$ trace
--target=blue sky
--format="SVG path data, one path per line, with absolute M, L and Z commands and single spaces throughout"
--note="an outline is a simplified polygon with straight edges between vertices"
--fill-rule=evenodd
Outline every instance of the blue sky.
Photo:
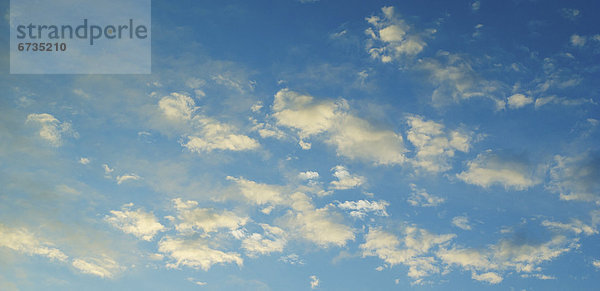
M 2 54 L 0 119 L 0 289 L 5 290 L 204 290 L 593 290 L 600 282 L 600 169 L 599 126 L 600 34 L 597 14 L 599 1 L 302 1 L 152 1 L 152 75 L 9 75 L 9 53 Z M 2 21 L 2 47 L 8 52 L 8 22 Z M 9 6 L 6 0 L 1 6 L 6 16 Z

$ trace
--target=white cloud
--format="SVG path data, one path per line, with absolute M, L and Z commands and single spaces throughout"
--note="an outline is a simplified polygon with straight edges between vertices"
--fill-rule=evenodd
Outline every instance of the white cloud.
M 471 5 L 471 8 L 473 12 L 475 12 L 479 11 L 481 4 L 481 2 L 477 0 L 478 1 L 474 1 Z
M 296 254 L 291 254 L 289 255 L 280 257 L 279 260 L 285 263 L 293 265 L 303 265 L 305 264 L 303 260 Z
M 599 269 L 600 269 L 600 260 L 594 260 L 592 263 L 593 266 Z
M 576 34 L 572 34 L 574 35 L 571 35 L 570 40 L 571 45 L 578 47 L 580 47 L 584 46 L 587 40 L 588 39 L 584 36 L 581 36 Z
M 184 201 L 178 198 L 172 200 L 175 208 L 178 213 L 177 218 L 179 223 L 176 225 L 176 229 L 181 232 L 187 232 L 197 230 L 201 230 L 205 233 L 214 232 L 221 228 L 226 228 L 232 230 L 234 230 L 246 224 L 248 217 L 238 217 L 235 213 L 225 210 L 221 211 L 220 213 L 213 209 L 209 208 L 199 208 L 197 201 Z
M 445 202 L 445 199 L 434 195 L 429 194 L 425 189 L 418 188 L 416 184 L 410 184 L 411 190 L 412 192 L 407 200 L 412 206 L 429 207 L 434 207 L 439 205 Z
M 90 163 L 90 160 L 88 158 L 82 157 L 81 157 L 79 161 L 79 163 L 84 164 L 82 165 L 86 165 Z
M 520 108 L 525 106 L 534 102 L 533 99 L 522 94 L 514 94 L 508 98 L 508 104 L 510 108 Z
M 42 241 L 31 232 L 24 228 L 10 228 L 0 223 L 0 247 L 4 247 L 22 253 L 30 255 L 37 255 L 46 257 L 53 260 L 66 261 L 68 257 L 59 249 L 54 247 L 51 243 Z
M 162 238 L 158 245 L 158 250 L 171 258 L 174 262 L 167 264 L 167 267 L 172 268 L 177 268 L 181 266 L 186 266 L 194 268 L 199 268 L 205 271 L 209 270 L 214 264 L 234 263 L 239 266 L 243 266 L 243 260 L 239 254 L 234 252 L 225 252 L 209 247 L 205 241 L 199 240 L 188 240 L 180 238 L 166 237 Z
M 314 289 L 318 287 L 319 285 L 319 279 L 314 275 L 312 275 L 309 277 L 311 280 L 310 285 L 312 290 L 313 289 Z
M 26 123 L 34 123 L 40 127 L 38 133 L 41 138 L 45 140 L 51 145 L 57 147 L 62 145 L 63 136 L 70 136 L 77 137 L 78 135 L 72 128 L 70 122 L 61 122 L 52 115 L 47 113 L 43 113 L 41 114 L 30 114 L 27 116 Z
M 522 274 L 521 277 L 524 278 L 535 278 L 541 280 L 554 280 L 557 278 L 553 276 L 550 276 L 542 274 Z
M 365 177 L 350 174 L 344 166 L 339 165 L 333 168 L 332 167 L 333 174 L 337 179 L 337 181 L 333 181 L 329 184 L 331 189 L 339 190 L 343 190 L 355 188 L 360 186 L 365 183 L 366 179 Z
M 596 155 L 589 153 L 583 153 L 577 156 L 567 157 L 558 155 L 554 157 L 554 163 L 550 171 L 550 176 L 551 180 L 547 188 L 553 192 L 559 193 L 562 200 L 572 200 L 593 201 L 600 202 L 600 158 Z
M 105 256 L 101 258 L 86 258 L 82 259 L 80 258 L 73 260 L 72 265 L 74 267 L 83 273 L 92 275 L 97 276 L 103 278 L 111 278 L 113 277 L 124 269 L 123 267 L 119 265 L 116 261 L 109 257 Z
M 111 169 L 107 164 L 103 164 L 102 166 L 104 170 L 105 174 L 106 175 L 110 175 L 114 170 L 115 169 Z
M 356 201 L 352 201 L 338 202 L 337 207 L 346 210 L 350 210 L 350 215 L 354 217 L 360 218 L 364 218 L 369 212 L 373 212 L 375 215 L 382 216 L 388 216 L 388 213 L 386 211 L 386 207 L 389 206 L 389 203 L 385 201 L 377 201 L 360 200 Z
M 199 286 L 203 286 L 207 285 L 207 282 L 199 281 L 191 277 L 188 277 L 187 279 L 188 281 L 193 283 Z
M 298 177 L 302 180 L 315 180 L 319 178 L 319 173 L 315 171 L 305 171 L 307 172 L 303 172 L 299 173 Z
M 566 231 L 570 231 L 578 235 L 582 233 L 589 236 L 590 235 L 597 234 L 598 232 L 594 227 L 584 224 L 581 220 L 574 219 L 569 223 L 552 222 L 545 219 L 542 223 L 543 226 L 554 229 Z
M 117 176 L 116 178 L 117 184 L 121 184 L 124 182 L 132 180 L 135 181 L 135 180 L 139 180 L 142 178 L 135 174 L 123 174 L 125 175 Z
M 156 217 L 151 213 L 138 209 L 134 211 L 130 209 L 134 204 L 125 204 L 121 210 L 114 210 L 110 211 L 111 215 L 106 215 L 105 220 L 114 227 L 119 229 L 126 233 L 131 234 L 143 240 L 150 241 L 159 232 L 165 229 L 163 225 L 159 223 Z
M 158 105 L 164 116 L 169 120 L 183 122 L 191 120 L 192 117 L 196 109 L 194 100 L 186 94 L 178 93 L 171 93 L 170 95 L 162 98 L 158 103 Z
M 182 141 L 182 146 L 193 152 L 201 153 L 216 150 L 245 151 L 257 149 L 260 145 L 256 140 L 245 135 L 235 133 L 236 130 L 233 126 L 219 122 L 210 118 L 199 118 L 194 120 L 200 124 L 201 129 L 199 135 L 188 135 L 185 142 Z
M 336 102 L 330 100 L 316 101 L 314 97 L 291 91 L 287 89 L 283 89 L 276 93 L 272 109 L 277 125 L 294 129 L 305 149 L 309 148 L 309 143 L 305 140 L 310 137 L 324 135 L 327 143 L 336 147 L 338 155 L 346 157 L 384 165 L 399 164 L 403 162 L 405 149 L 403 143 L 402 136 L 390 130 L 377 128 L 368 122 L 349 113 L 349 107 L 346 101 L 342 99 Z
M 406 57 L 413 57 L 420 53 L 427 45 L 419 33 L 415 33 L 413 28 L 395 14 L 394 7 L 387 7 L 381 8 L 382 16 L 373 16 L 366 19 L 371 26 L 365 32 L 369 38 L 367 42 L 366 48 L 371 57 L 386 63 Z
M 501 276 L 496 273 L 492 272 L 488 272 L 480 274 L 478 274 L 474 272 L 472 272 L 472 279 L 479 281 L 486 282 L 492 284 L 499 284 L 503 279 Z
M 469 221 L 468 217 L 464 216 L 457 216 L 452 219 L 452 224 L 455 226 L 464 230 L 471 230 L 471 226 L 469 225 Z
M 237 133 L 237 128 L 233 126 L 196 113 L 197 109 L 194 100 L 185 93 L 172 93 L 168 96 L 164 96 L 157 104 L 164 117 L 171 122 L 176 122 L 183 126 L 180 130 L 185 131 L 180 142 L 182 146 L 193 152 L 200 153 L 216 150 L 244 151 L 257 149 L 260 145 L 256 140 L 245 135 Z
M 243 178 L 237 178 L 229 176 L 228 175 L 227 180 L 234 181 L 237 185 L 242 195 L 249 201 L 258 205 L 271 204 L 280 204 L 283 202 L 283 198 L 282 194 L 283 188 L 279 186 L 258 183 L 253 181 L 247 180 Z
M 535 102 L 535 108 L 538 109 L 543 106 L 550 104 L 556 104 L 566 106 L 575 106 L 584 104 L 588 103 L 589 104 L 596 104 L 594 100 L 592 99 L 587 99 L 581 98 L 575 99 L 571 99 L 563 97 L 559 97 L 552 95 L 553 96 L 541 97 L 536 99 Z
M 242 248 L 246 250 L 246 254 L 250 257 L 256 257 L 259 255 L 263 255 L 268 254 L 274 252 L 282 252 L 286 243 L 285 235 L 284 231 L 280 228 L 272 226 L 265 224 L 259 224 L 263 228 L 264 234 L 255 233 L 245 238 L 242 242 Z
M 332 245 L 337 246 L 344 246 L 350 240 L 354 240 L 355 237 L 353 229 L 339 222 L 341 218 L 326 207 L 316 210 L 309 197 L 302 193 L 296 192 L 291 197 L 293 210 L 288 211 L 288 213 L 283 219 L 285 224 L 293 230 L 290 233 L 298 234 L 307 240 L 311 241 L 322 247 L 327 247 Z
M 468 170 L 455 175 L 461 180 L 469 184 L 477 185 L 482 187 L 487 188 L 493 185 L 500 185 L 507 189 L 524 190 L 533 186 L 539 184 L 539 179 L 535 176 L 534 169 L 519 158 L 505 156 L 507 157 L 500 156 L 490 150 L 478 155 L 475 159 L 467 163 Z
M 404 237 L 401 239 L 390 233 L 374 228 L 370 228 L 365 238 L 365 242 L 359 246 L 363 251 L 363 257 L 370 256 L 374 256 L 378 257 L 391 266 L 402 264 L 409 267 L 408 276 L 414 279 L 417 284 L 421 278 L 429 275 L 439 273 L 440 269 L 435 258 L 431 256 L 431 251 L 436 248 L 446 244 L 456 236 L 452 234 L 438 235 L 432 234 L 423 229 L 410 226 L 404 229 Z
M 531 244 L 526 242 L 503 239 L 486 249 L 455 248 L 449 249 L 441 249 L 436 254 L 446 265 L 456 265 L 462 268 L 474 272 L 487 272 L 491 271 L 495 272 L 514 271 L 518 273 L 529 273 L 541 270 L 540 264 L 552 260 L 564 253 L 578 247 L 577 240 L 570 240 L 563 236 L 555 236 L 548 241 L 535 244 Z M 486 281 L 492 283 L 501 278 L 497 273 L 496 276 L 483 276 L 479 275 L 473 276 L 474 279 Z
M 433 173 L 446 171 L 450 169 L 449 158 L 453 157 L 456 150 L 464 152 L 468 152 L 471 146 L 471 135 L 460 131 L 450 131 L 446 133 L 442 124 L 431 121 L 426 121 L 420 116 L 409 116 L 406 121 L 410 127 L 407 133 L 407 140 L 411 142 L 416 149 L 415 159 L 411 161 L 415 167 Z
M 451 102 L 458 103 L 473 98 L 487 98 L 493 101 L 496 110 L 504 110 L 506 103 L 500 96 L 500 92 L 504 85 L 497 81 L 492 81 L 482 78 L 472 66 L 471 62 L 467 59 L 459 55 L 446 52 L 438 52 L 437 59 L 429 58 L 421 60 L 417 67 L 429 73 L 430 79 L 435 88 L 431 98 L 434 106 L 439 107 L 450 104 Z

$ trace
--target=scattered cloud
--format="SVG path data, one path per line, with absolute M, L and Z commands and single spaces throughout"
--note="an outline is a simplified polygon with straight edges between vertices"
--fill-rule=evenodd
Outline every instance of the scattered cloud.
M 243 266 L 243 259 L 238 253 L 232 252 L 225 252 L 211 248 L 206 241 L 199 239 L 188 239 L 166 236 L 159 241 L 158 246 L 158 251 L 165 254 L 173 261 L 167 264 L 167 267 L 172 268 L 178 268 L 181 266 L 185 266 L 193 268 L 199 268 L 205 271 L 209 270 L 213 265 L 218 264 L 234 263 L 239 266 Z
M 350 210 L 350 215 L 361 219 L 365 217 L 368 213 L 372 212 L 378 216 L 388 216 L 388 213 L 386 211 L 386 207 L 389 206 L 389 203 L 385 201 L 377 201 L 360 200 L 356 201 L 352 201 L 338 202 L 337 207 L 341 209 Z
M 184 201 L 179 198 L 173 199 L 174 207 L 178 214 L 177 215 L 178 223 L 176 226 L 177 231 L 182 232 L 188 232 L 201 230 L 205 233 L 215 232 L 219 229 L 224 228 L 234 230 L 246 224 L 249 218 L 245 217 L 239 217 L 234 213 L 226 210 L 220 211 L 210 208 L 198 208 L 198 202 L 189 200 L 188 201 Z
M 114 227 L 119 229 L 125 233 L 132 234 L 139 238 L 150 242 L 158 232 L 166 230 L 164 226 L 158 222 L 157 218 L 151 213 L 143 211 L 142 209 L 132 210 L 133 204 L 131 203 L 122 206 L 121 210 L 114 210 L 110 211 L 111 215 L 106 215 L 105 220 Z
M 472 272 L 472 279 L 473 279 L 477 281 L 486 282 L 492 284 L 497 284 L 503 281 L 503 279 L 501 276 L 494 272 L 488 272 L 480 274 L 475 273 L 477 272 Z
M 523 107 L 534 102 L 533 99 L 522 94 L 514 94 L 508 98 L 508 105 L 510 108 L 514 108 L 514 109 Z
M 479 10 L 481 6 L 481 2 L 477 0 L 477 1 L 472 2 L 471 5 L 471 10 L 474 12 L 480 11 Z
M 473 64 L 467 57 L 443 51 L 439 51 L 436 58 L 427 58 L 420 60 L 417 67 L 429 74 L 429 78 L 431 82 L 435 87 L 431 98 L 433 106 L 440 107 L 453 103 L 458 103 L 473 98 L 488 98 L 493 102 L 496 110 L 503 110 L 506 105 L 501 93 L 504 85 L 497 81 L 484 79 L 473 67 Z
M 404 148 L 402 136 L 390 130 L 380 129 L 365 120 L 355 116 L 349 112 L 349 106 L 346 101 L 342 99 L 337 101 L 327 100 L 316 101 L 313 96 L 302 94 L 287 89 L 283 89 L 276 93 L 272 108 L 274 112 L 272 115 L 276 121 L 277 125 L 295 130 L 304 149 L 310 148 L 306 140 L 311 137 L 324 135 L 327 143 L 336 147 L 338 155 L 352 159 L 361 160 L 383 165 L 399 164 L 404 162 Z
M 493 185 L 502 185 L 505 189 L 524 190 L 540 183 L 539 179 L 536 176 L 535 169 L 530 166 L 523 158 L 514 156 L 507 156 L 499 155 L 489 150 L 480 154 L 473 160 L 467 163 L 468 170 L 462 172 L 456 175 L 458 178 L 466 183 L 488 188 Z
M 271 204 L 275 205 L 283 203 L 283 193 L 284 189 L 280 186 L 271 185 L 259 183 L 241 178 L 237 178 L 229 176 L 226 179 L 235 182 L 239 190 L 244 197 L 249 201 L 253 203 L 258 205 Z
M 315 171 L 305 171 L 307 172 L 302 172 L 298 174 L 298 177 L 302 180 L 317 180 L 319 177 L 319 173 Z
M 577 219 L 571 219 L 573 220 L 569 223 L 551 222 L 553 221 L 544 220 L 542 223 L 543 226 L 553 229 L 565 231 L 569 231 L 574 233 L 577 235 L 584 234 L 588 236 L 591 235 L 598 234 L 598 230 L 591 226 L 585 224 L 581 221 Z
M 582 47 L 586 44 L 587 38 L 584 36 L 573 34 L 572 36 L 571 34 L 570 41 L 571 45 L 577 47 Z
M 422 116 L 408 116 L 407 121 L 410 128 L 407 132 L 407 140 L 411 142 L 416 148 L 416 153 L 414 159 L 410 161 L 416 168 L 434 173 L 447 171 L 451 168 L 448 159 L 454 156 L 455 151 L 468 152 L 471 146 L 471 134 L 456 130 L 454 131 L 445 132 L 444 125 L 431 121 L 426 121 Z
M 61 122 L 52 115 L 47 113 L 42 113 L 40 114 L 30 114 L 27 116 L 26 123 L 29 124 L 35 124 L 40 127 L 38 133 L 39 137 L 46 141 L 51 145 L 57 147 L 63 144 L 63 136 L 68 136 L 77 137 L 78 133 L 73 130 L 71 124 L 68 122 Z
M 100 258 L 79 258 L 72 261 L 72 266 L 81 272 L 87 274 L 97 276 L 103 278 L 112 278 L 116 275 L 124 270 L 124 267 L 120 266 L 116 261 L 111 258 L 107 256 L 104 256 Z
M 452 219 L 452 224 L 455 226 L 464 230 L 471 230 L 471 226 L 470 226 L 468 217 L 464 216 L 457 216 Z
M 404 238 L 399 238 L 392 234 L 376 228 L 370 228 L 365 238 L 365 242 L 359 246 L 363 251 L 363 257 L 370 256 L 377 256 L 390 266 L 401 264 L 408 266 L 409 268 L 408 276 L 417 282 L 424 277 L 441 272 L 435 257 L 434 258 L 431 252 L 439 247 L 444 245 L 454 238 L 455 234 L 435 235 L 425 230 L 410 226 L 404 228 Z
M 567 157 L 558 155 L 554 157 L 554 162 L 550 170 L 550 182 L 546 187 L 551 191 L 560 194 L 561 200 L 576 200 L 600 202 L 599 196 L 600 190 L 600 157 L 596 154 L 587 152 L 576 156 Z
M 127 174 L 121 175 L 116 177 L 117 184 L 122 184 L 123 182 L 130 181 L 140 180 L 142 178 L 137 175 L 132 173 L 133 174 Z
M 280 257 L 278 260 L 291 265 L 303 265 L 305 264 L 303 260 L 296 254 L 291 254 L 289 255 Z
M 269 254 L 273 252 L 282 252 L 286 244 L 285 233 L 283 229 L 273 226 L 266 224 L 260 224 L 264 232 L 262 235 L 258 233 L 254 233 L 243 239 L 241 247 L 245 250 L 248 257 L 255 257 L 262 255 Z
M 80 164 L 86 165 L 90 163 L 90 159 L 89 158 L 81 157 L 79 161 Z
M 576 20 L 581 16 L 581 12 L 579 9 L 569 8 L 565 8 L 561 9 L 561 15 L 565 18 L 571 20 Z
M 360 186 L 364 184 L 366 180 L 364 177 L 356 175 L 350 174 L 348 170 L 343 166 L 339 165 L 333 168 L 332 167 L 333 174 L 337 179 L 337 181 L 333 181 L 329 184 L 331 189 L 340 190 L 345 190 L 355 188 Z
M 314 275 L 312 275 L 309 277 L 311 280 L 310 284 L 311 288 L 311 289 L 315 289 L 319 287 L 319 279 Z
M 382 15 L 376 16 L 371 16 L 366 19 L 371 26 L 365 32 L 369 38 L 367 42 L 366 48 L 371 57 L 379 60 L 384 63 L 388 63 L 394 60 L 399 60 L 408 57 L 413 57 L 419 54 L 427 45 L 423 38 L 422 34 L 415 32 L 413 27 L 409 25 L 395 13 L 395 8 L 390 6 L 381 8 Z
M 61 261 L 65 261 L 69 258 L 59 249 L 54 247 L 51 243 L 41 240 L 28 230 L 24 228 L 11 228 L 0 223 L 0 247 L 4 247 L 18 252 L 30 255 L 37 255 L 49 258 L 49 259 Z
M 445 199 L 434 195 L 429 194 L 425 189 L 418 188 L 417 185 L 410 183 L 411 191 L 412 192 L 407 200 L 411 206 L 430 207 L 434 207 L 439 205 L 445 202 Z
M 309 197 L 302 193 L 298 192 L 291 195 L 292 204 L 292 208 L 283 219 L 284 224 L 291 229 L 291 233 L 298 234 L 305 239 L 314 243 L 322 247 L 335 246 L 344 246 L 349 241 L 355 238 L 354 230 L 338 221 L 342 221 L 342 217 L 333 212 L 326 207 L 322 208 L 315 208 Z

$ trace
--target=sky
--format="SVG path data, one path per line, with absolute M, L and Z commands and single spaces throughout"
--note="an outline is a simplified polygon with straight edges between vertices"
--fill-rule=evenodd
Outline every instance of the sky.
M 8 15 L 2 21 L 0 96 L 0 290 L 592 290 L 600 284 L 600 85 L 600 1 L 488 0 L 464 1 L 426 0 L 388 1 L 330 0 L 226 1 L 152 1 L 152 75 L 9 75 Z M 3 15 L 9 14 L 9 1 L 1 1 Z

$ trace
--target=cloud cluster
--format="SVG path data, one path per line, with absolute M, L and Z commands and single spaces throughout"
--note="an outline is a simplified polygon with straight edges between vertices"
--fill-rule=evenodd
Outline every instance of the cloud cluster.
M 418 55 L 427 45 L 423 38 L 422 34 L 415 32 L 415 29 L 409 25 L 396 14 L 394 7 L 386 6 L 381 9 L 382 14 L 379 16 L 371 16 L 366 19 L 371 26 L 365 32 L 369 38 L 368 39 L 366 48 L 371 57 L 379 60 L 384 63 L 388 63 L 397 60 Z
M 335 146 L 338 155 L 352 159 L 360 160 L 382 165 L 402 164 L 405 159 L 404 154 L 405 150 L 402 136 L 390 130 L 377 128 L 369 122 L 350 113 L 348 103 L 344 100 L 323 100 L 317 101 L 313 96 L 302 94 L 285 88 L 276 93 L 272 108 L 274 117 L 277 125 L 295 130 L 301 142 L 311 137 L 324 135 L 326 143 Z
M 41 138 L 47 142 L 51 145 L 57 147 L 63 144 L 63 136 L 71 136 L 76 137 L 79 135 L 72 128 L 71 124 L 68 122 L 62 122 L 60 121 L 52 115 L 47 113 L 43 113 L 39 114 L 30 114 L 27 116 L 26 123 L 30 124 L 34 124 L 39 126 L 39 130 L 38 134 L 40 138 Z
M 212 118 L 197 113 L 198 108 L 192 98 L 186 94 L 178 93 L 173 93 L 162 98 L 158 103 L 158 109 L 166 121 L 170 122 L 181 131 L 182 137 L 180 142 L 182 146 L 192 152 L 200 153 L 209 152 L 216 150 L 241 151 L 255 150 L 261 145 L 254 139 L 246 135 L 237 133 L 237 128 L 232 125 L 220 122 Z

